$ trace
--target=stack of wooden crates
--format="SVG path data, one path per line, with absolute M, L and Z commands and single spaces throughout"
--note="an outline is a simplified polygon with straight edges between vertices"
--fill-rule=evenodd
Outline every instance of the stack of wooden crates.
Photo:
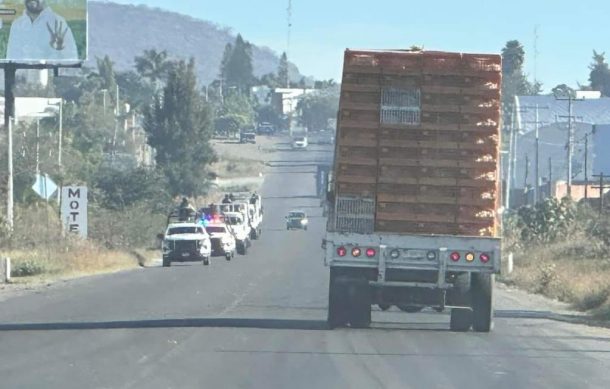
M 347 50 L 345 54 L 335 160 L 335 208 L 340 200 L 369 201 L 374 211 L 371 220 L 376 232 L 473 236 L 496 236 L 498 228 L 497 212 L 500 197 L 499 174 L 501 56 L 493 55 L 414 51 L 359 51 Z

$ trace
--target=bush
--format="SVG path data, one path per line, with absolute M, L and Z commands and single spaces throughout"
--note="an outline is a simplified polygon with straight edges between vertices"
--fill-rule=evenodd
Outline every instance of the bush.
M 47 266 L 43 265 L 41 262 L 33 260 L 26 260 L 15 265 L 17 266 L 13 266 L 11 270 L 11 277 L 26 277 L 40 275 L 48 272 Z

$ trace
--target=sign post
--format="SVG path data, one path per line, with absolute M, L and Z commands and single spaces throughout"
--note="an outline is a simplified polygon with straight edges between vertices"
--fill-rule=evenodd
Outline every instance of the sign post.
M 87 196 L 88 194 L 87 187 L 83 186 L 67 186 L 62 188 L 61 215 L 65 231 L 79 235 L 84 239 L 86 239 L 88 234 L 88 216 L 87 218 L 88 200 Z

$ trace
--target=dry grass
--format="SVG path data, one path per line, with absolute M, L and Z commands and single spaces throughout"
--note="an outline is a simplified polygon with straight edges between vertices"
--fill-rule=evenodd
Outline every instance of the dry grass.
M 52 247 L 43 247 L 30 250 L 15 250 L 7 252 L 6 255 L 11 258 L 13 281 L 21 283 L 27 283 L 77 277 L 102 273 L 110 273 L 135 268 L 139 266 L 138 258 L 132 254 L 124 251 L 104 249 L 91 242 L 73 240 L 64 242 L 64 244 L 57 244 Z
M 584 246 L 590 246 L 592 242 L 570 239 L 559 243 L 536 247 L 515 254 L 515 270 L 511 275 L 504 277 L 505 281 L 532 292 L 541 294 L 565 302 L 572 304 L 574 308 L 583 311 L 590 311 L 594 314 L 610 319 L 610 259 L 588 258 L 582 255 L 576 254 L 584 250 Z
M 211 171 L 221 178 L 228 178 L 245 177 L 258 176 L 262 171 L 265 165 L 260 160 L 231 156 L 221 156 L 219 161 L 211 166 Z

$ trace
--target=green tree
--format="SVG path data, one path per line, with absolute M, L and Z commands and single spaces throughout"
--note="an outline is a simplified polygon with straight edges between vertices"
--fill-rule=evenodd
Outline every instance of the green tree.
M 605 59 L 605 53 L 599 53 L 594 50 L 593 53 L 593 62 L 589 67 L 590 71 L 590 75 L 589 79 L 591 88 L 594 90 L 600 91 L 604 96 L 610 96 L 610 69 Z
M 553 88 L 552 91 L 553 95 L 560 96 L 572 96 L 574 99 L 576 96 L 576 91 L 572 88 L 565 84 L 560 84 Z
M 242 93 L 249 94 L 249 88 L 253 85 L 255 79 L 253 74 L 252 55 L 252 48 L 250 43 L 244 40 L 242 36 L 238 33 L 235 43 L 232 47 L 226 46 L 221 66 L 221 73 L 225 81 L 226 87 L 237 87 Z M 230 49 L 230 55 L 227 53 Z
M 216 131 L 227 133 L 229 135 L 235 135 L 239 130 L 250 127 L 253 127 L 255 123 L 255 113 L 251 99 L 247 96 L 239 92 L 231 91 L 225 96 L 223 105 L 219 111 L 217 120 L 216 121 Z
M 332 119 L 336 118 L 339 104 L 339 93 L 335 90 L 329 90 L 307 95 L 301 99 L 297 105 L 297 109 L 301 112 L 300 123 L 309 130 L 318 130 L 326 128 L 329 119 Z
M 157 88 L 161 87 L 162 83 L 166 81 L 169 73 L 173 65 L 173 62 L 169 60 L 167 51 L 158 51 L 154 49 L 145 50 L 141 56 L 135 56 L 135 66 L 138 73 L 141 76 L 149 80 Z
M 116 88 L 116 81 L 114 68 L 114 64 L 110 58 L 107 54 L 103 59 L 97 58 L 97 77 L 99 77 L 101 88 L 110 91 L 111 95 L 113 95 Z
M 128 71 L 124 72 L 120 72 L 116 74 L 116 80 L 122 93 L 122 97 L 135 109 L 141 109 L 151 104 L 156 90 L 155 87 L 144 79 L 137 73 L 133 71 Z
M 523 67 L 525 60 L 525 52 L 523 47 L 519 41 L 512 40 L 507 42 L 505 47 L 502 50 L 502 71 L 503 75 L 502 90 L 503 116 L 504 124 L 508 126 L 512 125 L 511 119 L 514 106 L 514 100 L 515 96 L 524 95 L 538 95 L 541 91 L 541 84 L 537 82 L 532 83 L 528 81 L 527 77 L 524 72 Z
M 221 62 L 220 69 L 220 73 L 221 79 L 226 80 L 228 76 L 229 69 L 229 65 L 233 54 L 233 46 L 231 43 L 227 43 L 224 50 L 223 55 Z
M 289 65 L 287 55 L 284 51 L 280 57 L 277 75 L 278 81 L 279 83 L 287 88 L 291 87 L 290 86 L 289 71 Z
M 286 121 L 280 114 L 273 105 L 264 104 L 266 105 L 261 105 L 256 108 L 256 119 L 258 123 L 269 123 L 273 125 L 277 128 L 286 128 Z
M 207 166 L 216 159 L 209 141 L 212 135 L 212 111 L 199 93 L 197 87 L 197 78 L 195 72 L 195 63 L 192 58 L 188 63 L 181 61 L 169 72 L 167 84 L 161 96 L 156 97 L 153 106 L 145 111 L 144 129 L 149 134 L 148 143 L 156 149 L 156 161 L 167 177 L 171 190 L 172 196 L 182 194 L 192 196 L 199 195 L 204 192 Z

